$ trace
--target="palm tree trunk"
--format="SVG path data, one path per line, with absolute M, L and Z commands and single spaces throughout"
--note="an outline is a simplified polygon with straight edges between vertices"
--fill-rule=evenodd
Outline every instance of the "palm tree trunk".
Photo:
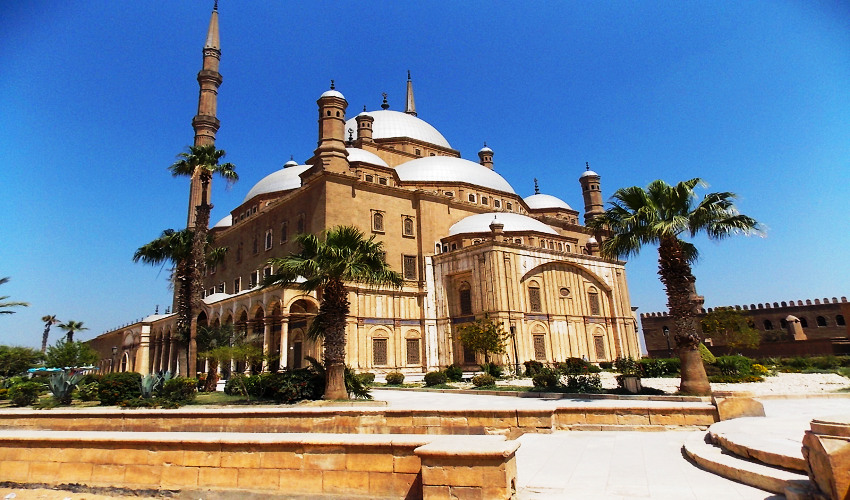
M 189 335 L 187 354 L 187 362 L 188 366 L 187 376 L 192 377 L 196 375 L 197 369 L 197 316 L 202 307 L 203 273 L 205 267 L 206 255 L 205 249 L 210 215 L 212 205 L 208 204 L 206 193 L 209 185 L 209 177 L 201 173 L 202 196 L 200 204 L 195 207 L 196 213 L 196 218 L 193 238 L 192 257 L 193 262 L 190 310 Z
M 69 330 L 67 333 L 67 342 L 69 343 L 73 342 L 73 334 L 74 334 L 73 330 Z
M 698 349 L 700 341 L 696 324 L 697 305 L 693 299 L 693 283 L 695 279 L 692 275 L 690 266 L 676 238 L 663 238 L 659 247 L 659 274 L 665 286 L 668 299 L 669 313 L 675 327 L 675 337 L 681 363 L 681 379 L 680 392 L 687 394 L 710 394 L 711 388 Z
M 51 325 L 47 324 L 43 333 L 42 346 L 40 351 L 45 354 L 48 341 L 49 333 Z
M 348 397 L 344 381 L 346 332 L 346 320 L 349 310 L 348 294 L 343 282 L 336 280 L 332 280 L 324 287 L 320 315 L 324 312 L 324 354 L 326 365 L 326 383 L 324 399 L 328 400 L 347 399 Z

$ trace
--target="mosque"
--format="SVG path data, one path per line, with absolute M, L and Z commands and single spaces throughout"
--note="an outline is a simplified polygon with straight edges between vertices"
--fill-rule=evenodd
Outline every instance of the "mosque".
M 524 199 L 497 171 L 494 151 L 485 145 L 477 154 L 477 161 L 466 160 L 438 130 L 417 115 L 412 82 L 408 73 L 405 111 L 390 110 L 385 97 L 380 110 L 364 111 L 349 119 L 347 98 L 333 85 L 318 97 L 318 144 L 312 157 L 303 162 L 289 161 L 254 185 L 240 205 L 210 229 L 218 246 L 229 248 L 225 261 L 206 270 L 204 301 L 198 324 L 214 325 L 229 324 L 256 334 L 272 361 L 238 369 L 271 370 L 304 366 L 306 356 L 321 358 L 321 347 L 305 337 L 306 328 L 318 310 L 320 294 L 291 289 L 259 289 L 262 278 L 274 272 L 267 260 L 300 251 L 293 238 L 302 232 L 317 234 L 332 226 L 353 225 L 383 243 L 387 263 L 406 280 L 402 289 L 385 290 L 349 285 L 350 313 L 347 330 L 347 363 L 358 371 L 422 373 L 456 364 L 475 370 L 483 357 L 464 350 L 454 334 L 457 327 L 487 315 L 513 335 L 500 362 L 509 366 L 529 360 L 552 361 L 581 356 L 593 362 L 609 361 L 619 356 L 640 357 L 636 320 L 629 299 L 624 262 L 602 259 L 594 235 L 583 223 L 603 210 L 600 176 L 588 168 L 577 175 L 584 202 L 584 217 L 562 200 L 538 191 Z M 156 314 L 101 335 L 89 342 L 100 354 L 103 371 L 187 371 L 185 347 L 175 337 L 176 315 Z M 203 53 L 198 114 L 192 119 L 196 145 L 213 144 L 220 124 L 216 116 L 216 98 L 221 81 L 218 11 L 213 11 Z M 188 226 L 194 228 L 194 207 L 200 202 L 202 189 L 195 178 L 191 187 Z

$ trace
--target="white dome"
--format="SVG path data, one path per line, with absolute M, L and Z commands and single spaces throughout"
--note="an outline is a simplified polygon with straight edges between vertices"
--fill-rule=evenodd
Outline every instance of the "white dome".
M 426 182 L 430 181 L 453 182 L 463 182 L 504 192 L 511 193 L 516 193 L 508 182 L 500 175 L 494 171 L 475 162 L 459 158 L 443 156 L 429 156 L 410 161 L 400 165 L 395 169 L 399 178 L 403 182 Z
M 218 293 L 218 292 L 207 296 L 202 301 L 207 304 L 212 304 L 220 301 L 230 297 L 230 295 L 226 293 Z
M 590 176 L 594 176 L 599 177 L 599 176 L 600 175 L 593 171 L 588 169 L 579 177 L 582 178 Z
M 337 97 L 342 99 L 345 100 L 345 97 L 339 91 L 333 90 L 329 90 L 321 94 L 320 98 L 329 97 Z
M 301 187 L 301 179 L 299 175 L 310 168 L 310 165 L 298 165 L 278 170 L 267 176 L 254 185 L 243 200 L 244 203 L 261 194 L 294 189 Z
M 490 225 L 497 216 L 499 223 L 504 224 L 504 233 L 528 231 L 532 231 L 554 235 L 559 235 L 556 231 L 547 225 L 535 219 L 524 215 L 511 213 L 485 213 L 469 216 L 459 221 L 450 227 L 449 232 L 449 236 L 468 233 L 475 233 L 490 232 Z
M 223 218 L 217 223 L 212 227 L 217 228 L 222 227 L 220 228 L 228 227 L 232 226 L 232 216 L 229 214 Z
M 374 118 L 372 139 L 396 138 L 407 137 L 448 148 L 452 148 L 447 140 L 431 125 L 419 118 L 409 114 L 391 110 L 380 110 L 367 113 Z M 352 129 L 357 130 L 356 118 L 352 118 L 345 123 L 345 130 Z
M 524 200 L 530 209 L 545 209 L 560 208 L 569 210 L 573 210 L 566 202 L 556 197 L 545 194 L 537 194 L 524 198 Z
M 479 152 L 480 153 L 492 153 L 493 151 L 493 150 L 485 145 Z
M 358 161 L 389 168 L 389 166 L 385 161 L 375 154 L 365 150 L 357 148 L 346 148 L 348 155 L 348 162 L 354 162 Z

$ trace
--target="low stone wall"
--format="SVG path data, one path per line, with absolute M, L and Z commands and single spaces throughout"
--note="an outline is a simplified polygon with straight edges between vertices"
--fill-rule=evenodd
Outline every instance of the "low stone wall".
M 643 407 L 638 406 L 632 407 L 601 408 L 600 407 L 574 407 L 558 408 L 553 416 L 555 429 L 560 430 L 582 429 L 587 430 L 599 430 L 606 426 L 618 426 L 618 429 L 627 430 L 647 426 L 669 427 L 674 426 L 708 426 L 718 421 L 717 410 L 712 406 Z
M 350 435 L 242 433 L 225 434 L 185 433 L 22 431 L 0 431 L 0 477 L 10 482 L 120 487 L 132 489 L 231 490 L 339 497 L 426 499 L 444 498 L 443 491 L 466 492 L 468 498 L 509 499 L 516 480 L 515 452 L 520 443 L 505 440 L 503 436 L 470 436 L 459 438 L 400 435 Z

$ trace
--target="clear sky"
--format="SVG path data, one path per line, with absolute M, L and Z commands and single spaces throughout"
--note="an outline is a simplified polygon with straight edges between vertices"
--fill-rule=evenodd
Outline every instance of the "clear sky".
M 465 158 L 475 160 L 484 140 L 495 152 L 495 167 L 523 197 L 533 194 L 533 178 L 538 177 L 542 192 L 560 197 L 581 212 L 583 206 L 578 179 L 587 161 L 601 175 L 605 198 L 619 187 L 703 177 L 713 190 L 738 192 L 740 210 L 766 224 L 766 238 L 737 238 L 719 244 L 697 239 L 703 258 L 693 269 L 707 306 L 849 296 L 850 194 L 850 3 L 843 1 L 758 1 L 344 2 L 265 2 L 221 0 L 220 10 L 222 52 L 218 147 L 227 151 L 242 180 L 228 192 L 219 181 L 214 187 L 212 223 L 225 216 L 259 179 L 281 167 L 291 156 L 303 163 L 317 146 L 316 100 L 333 79 L 350 104 L 349 115 L 378 108 L 384 91 L 393 109 L 403 109 L 407 69 L 413 75 L 418 116 L 436 127 Z M 89 1 L 0 1 L 0 211 L 0 276 L 12 277 L 0 293 L 33 305 L 0 317 L 0 343 L 38 346 L 45 314 L 83 322 L 92 329 L 77 335 L 83 340 L 170 306 L 167 271 L 132 263 L 132 252 L 167 228 L 185 227 L 189 181 L 171 178 L 166 169 L 193 138 L 191 119 L 197 108 L 196 80 L 213 0 Z M 627 265 L 632 302 L 641 312 L 662 311 L 667 300 L 656 274 L 657 250 L 649 248 Z

